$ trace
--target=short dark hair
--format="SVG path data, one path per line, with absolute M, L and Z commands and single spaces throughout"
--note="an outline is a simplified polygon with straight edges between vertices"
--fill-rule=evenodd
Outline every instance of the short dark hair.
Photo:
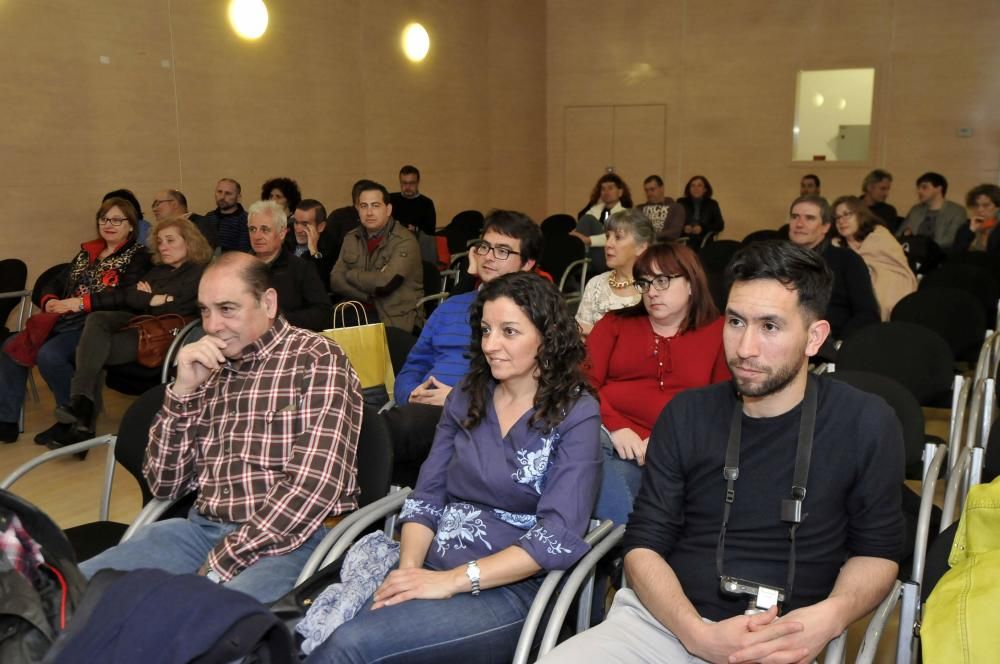
M 351 189 L 352 199 L 352 205 L 356 205 L 360 192 L 365 189 L 368 185 L 373 184 L 371 180 L 365 179 L 360 179 L 353 184 Z
M 802 195 L 796 198 L 789 207 L 789 216 L 795 206 L 801 203 L 808 203 L 816 205 L 820 209 L 821 224 L 826 225 L 833 224 L 833 215 L 831 206 L 824 196 L 811 195 Z
M 228 182 L 232 183 L 235 187 L 238 194 L 241 194 L 242 190 L 241 184 L 236 180 L 232 178 L 225 177 L 220 179 L 217 183 L 220 182 Z
M 1000 207 L 1000 187 L 993 184 L 982 184 L 975 187 L 968 192 L 966 196 L 966 206 L 970 208 L 974 206 L 978 197 L 983 196 L 987 196 L 996 206 Z
M 297 210 L 309 211 L 316 210 L 315 215 L 315 219 L 317 224 L 325 222 L 327 217 L 327 213 L 325 208 L 322 203 L 315 199 L 304 199 L 294 208 Z
M 402 167 L 399 172 L 399 176 L 406 175 L 415 175 L 419 182 L 420 176 L 421 178 L 420 172 L 415 166 L 407 164 Z
M 659 186 L 663 186 L 663 182 L 662 178 L 658 175 L 653 174 L 647 177 L 643 182 L 644 186 L 645 185 L 651 182 L 655 182 Z
M 390 196 L 387 188 L 383 185 L 377 182 L 370 180 L 365 180 L 360 182 L 356 186 L 356 190 L 355 205 L 356 205 L 361 194 L 368 191 L 379 191 L 382 195 L 383 203 L 387 205 L 390 203 Z
M 942 195 L 947 194 L 948 184 L 947 179 L 941 174 L 934 172 L 926 172 L 916 179 L 916 185 L 918 186 L 923 183 L 927 183 L 936 188 L 940 188 L 942 191 Z
M 826 315 L 833 287 L 833 273 L 823 258 L 815 251 L 804 249 L 784 240 L 769 240 L 752 243 L 741 249 L 735 254 L 726 269 L 727 293 L 734 283 L 765 279 L 772 279 L 797 292 L 799 304 L 813 320 L 823 319 Z
M 296 181 L 292 179 L 283 177 L 279 177 L 266 180 L 261 188 L 261 200 L 268 200 L 273 189 L 279 189 L 287 200 L 287 208 L 292 211 L 296 209 L 302 198 L 300 190 Z
M 174 189 L 168 189 L 167 192 L 171 197 L 182 205 L 186 210 L 188 205 L 186 196 L 178 190 Z
M 813 174 L 807 174 L 802 177 L 802 180 L 810 179 L 814 181 L 815 185 L 818 190 L 821 186 L 821 182 L 820 179 L 817 175 Z
M 112 198 L 116 198 L 123 199 L 129 202 L 133 207 L 138 219 L 143 219 L 143 214 L 140 203 L 134 193 L 128 189 L 119 189 L 106 193 L 102 199 L 102 203 Z
M 713 188 L 707 178 L 701 175 L 695 175 L 690 178 L 686 184 L 684 190 L 684 197 L 691 198 L 690 190 L 691 184 L 696 180 L 700 180 L 703 182 L 705 189 L 704 199 L 711 199 L 713 195 Z
M 489 212 L 484 219 L 483 228 L 483 233 L 492 230 L 502 235 L 520 240 L 520 255 L 522 263 L 530 260 L 541 261 L 544 245 L 544 238 L 540 226 L 525 214 L 517 211 L 496 209 Z
M 873 185 L 886 180 L 893 182 L 893 177 L 891 173 L 883 169 L 874 169 L 865 177 L 862 183 L 862 192 L 867 193 L 868 188 Z

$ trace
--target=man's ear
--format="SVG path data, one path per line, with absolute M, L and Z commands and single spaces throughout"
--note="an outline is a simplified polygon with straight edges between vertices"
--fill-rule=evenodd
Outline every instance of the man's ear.
M 278 311 L 278 296 L 276 290 L 273 288 L 269 288 L 263 293 L 261 301 L 267 313 L 269 319 L 273 319 L 277 317 Z
M 318 233 L 322 233 L 325 229 L 326 225 L 326 221 L 325 220 L 320 222 L 316 225 Z
M 528 272 L 533 271 L 537 264 L 536 260 L 532 259 L 528 259 L 530 260 L 525 261 L 522 266 L 521 271 Z
M 387 212 L 388 216 L 392 217 L 392 205 L 389 203 L 386 204 Z
M 807 333 L 808 339 L 805 352 L 806 356 L 811 357 L 815 356 L 829 336 L 831 331 L 829 322 L 825 320 L 817 320 L 809 325 Z

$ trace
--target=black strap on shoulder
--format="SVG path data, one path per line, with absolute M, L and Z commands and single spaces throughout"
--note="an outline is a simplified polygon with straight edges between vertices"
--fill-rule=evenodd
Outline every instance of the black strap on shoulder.
M 816 378 L 809 374 L 802 408 L 790 498 L 781 500 L 781 520 L 790 523 L 789 532 L 790 548 L 787 581 L 784 594 L 786 604 L 791 597 L 796 563 L 795 539 L 797 528 L 808 515 L 801 510 L 806 493 L 818 402 Z M 739 476 L 739 463 L 743 409 L 742 401 L 737 401 L 732 415 L 723 473 L 727 485 L 723 509 L 723 516 L 716 551 L 716 565 L 718 576 L 723 577 L 725 537 L 732 506 L 735 500 L 735 483 Z

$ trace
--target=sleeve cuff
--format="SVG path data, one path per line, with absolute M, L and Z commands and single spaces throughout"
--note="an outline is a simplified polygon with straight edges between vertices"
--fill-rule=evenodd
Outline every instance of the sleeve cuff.
M 401 523 L 410 522 L 420 523 L 436 533 L 440 517 L 442 513 L 442 508 L 427 501 L 411 498 L 406 498 L 402 507 L 399 520 Z
M 179 395 L 174 392 L 173 387 L 173 383 L 169 383 L 166 389 L 163 407 L 171 417 L 192 417 L 198 415 L 201 409 L 200 404 L 201 398 L 204 394 L 204 386 L 187 395 Z
M 540 521 L 518 539 L 517 543 L 537 562 L 542 569 L 549 570 L 568 569 L 588 552 L 590 548 L 584 539 L 562 527 L 549 527 L 544 521 Z

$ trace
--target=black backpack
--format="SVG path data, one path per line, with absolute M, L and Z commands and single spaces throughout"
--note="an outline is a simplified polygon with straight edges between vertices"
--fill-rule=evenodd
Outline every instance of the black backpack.
M 45 562 L 41 564 L 31 564 L 34 579 L 30 579 L 15 568 L 6 551 L 0 557 L 0 663 L 13 664 L 41 662 L 54 641 L 68 624 L 83 593 L 86 583 L 76 564 L 74 552 L 63 532 L 50 518 L 33 505 L 5 490 L 0 490 L 0 533 L 13 529 L 16 517 L 23 529 L 22 538 L 38 544 Z

